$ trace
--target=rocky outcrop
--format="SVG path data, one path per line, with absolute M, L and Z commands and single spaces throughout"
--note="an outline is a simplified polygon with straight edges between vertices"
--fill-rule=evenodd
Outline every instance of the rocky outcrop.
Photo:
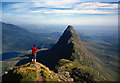
M 68 81 L 73 82 L 74 80 L 75 79 L 71 78 L 69 72 L 64 70 L 65 69 L 59 68 L 58 69 L 58 74 L 60 77 L 61 78 L 65 80 L 66 81 Z
M 18 82 L 16 83 L 21 82 L 23 82 L 28 81 L 26 82 L 33 81 L 34 81 L 38 83 L 40 80 L 47 82 L 48 81 L 54 81 L 58 82 L 56 81 L 62 82 L 67 81 L 65 82 L 69 81 L 73 81 L 74 80 L 70 77 L 69 72 L 63 71 L 59 71 L 59 73 L 55 73 L 55 72 L 51 70 L 47 67 L 44 65 L 40 63 L 36 62 L 35 64 L 31 63 L 28 63 L 24 65 L 11 67 L 8 72 L 9 73 L 7 73 L 2 76 L 3 80 L 2 78 L 2 83 L 9 83 L 13 81 Z

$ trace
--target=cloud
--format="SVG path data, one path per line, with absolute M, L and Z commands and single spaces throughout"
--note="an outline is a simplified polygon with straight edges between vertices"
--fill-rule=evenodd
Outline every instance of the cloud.
M 57 13 L 61 14 L 65 13 L 66 14 L 72 14 L 70 15 L 77 14 L 111 14 L 115 12 L 109 12 L 111 11 L 106 12 L 108 11 L 96 10 L 57 10 L 47 11 L 43 11 L 39 10 L 41 11 L 32 11 L 30 12 L 41 13 L 45 13 L 50 14 L 48 13 L 59 14 Z
M 79 2 L 79 0 L 42 0 L 39 2 L 29 2 L 17 3 L 9 5 L 12 6 L 14 8 L 27 7 L 43 7 L 56 8 L 70 8 L 73 6 L 71 5 Z
M 77 3 L 78 2 L 80 1 L 78 0 L 49 0 L 45 1 L 45 0 L 42 2 L 34 3 L 34 7 L 44 7 L 57 8 L 71 8 L 73 4 Z
M 71 9 L 65 9 L 66 10 L 62 9 L 47 9 L 45 10 L 46 9 L 42 10 L 44 9 L 33 10 L 35 11 L 31 10 L 31 12 L 38 13 L 45 13 L 49 14 L 53 13 L 54 14 L 59 14 L 57 13 L 61 14 L 59 13 L 64 14 L 62 13 L 69 14 L 73 14 L 71 15 L 76 14 L 112 14 L 116 13 L 117 15 L 117 12 L 118 4 L 114 4 L 104 3 L 93 2 L 95 3 L 88 2 L 90 3 L 78 3 L 80 4 L 76 3 L 75 3 L 73 7 L 71 7 Z M 67 5 L 62 4 L 62 6 L 60 4 L 59 2 L 59 6 L 57 3 L 57 7 L 55 3 L 55 6 L 54 4 L 50 5 L 50 4 L 47 6 L 55 7 L 55 8 L 60 7 L 61 6 L 61 8 L 65 7 Z M 44 7 L 46 6 L 43 4 L 41 5 L 38 5 L 41 3 L 36 3 L 34 4 L 35 6 L 34 7 Z M 70 7 L 68 6 L 66 7 L 66 8 Z M 98 9 L 101 8 L 103 9 Z M 44 6 L 41 6 L 43 5 L 44 5 Z M 115 10 L 112 10 L 113 9 Z
M 4 16 L 4 20 L 7 19 L 5 20 L 12 22 L 14 21 L 18 22 L 19 20 L 19 23 L 25 22 L 30 23 L 39 23 L 39 22 L 44 24 L 51 23 L 52 24 L 56 23 L 67 24 L 71 23 L 76 24 L 83 24 L 87 25 L 91 24 L 92 25 L 97 24 L 94 22 L 98 22 L 98 25 L 103 24 L 114 24 L 116 22 L 116 18 L 114 19 L 113 17 L 117 16 L 118 12 L 117 10 L 118 4 L 116 3 L 109 3 L 91 2 L 84 2 L 82 3 L 78 1 L 80 0 L 42 0 L 39 2 L 33 2 L 15 3 L 11 3 L 4 8 L 3 12 Z M 110 15 L 112 17 L 106 17 L 108 14 L 108 16 Z M 17 21 L 16 20 L 16 19 L 20 19 Z M 87 19 L 90 18 L 91 20 Z
M 46 1 L 50 1 L 48 0 L 0 0 L 3 2 L 37 2 Z M 80 2 L 119 2 L 119 0 L 77 0 Z M 55 0 L 50 0 L 53 1 L 57 1 Z M 66 1 L 70 1 L 68 0 L 63 0 Z M 62 0 L 57 0 L 60 1 Z M 73 0 L 73 1 L 74 1 L 75 0 Z
M 89 2 L 91 3 L 82 3 L 75 6 L 77 10 L 78 9 L 95 9 L 100 8 L 109 9 L 113 9 L 118 8 L 118 4 L 114 4 L 106 3 L 94 2 L 95 3 Z
M 27 8 L 31 6 L 31 3 L 16 3 L 8 5 L 8 7 L 13 8 L 23 8 L 27 7 Z
M 29 3 L 18 3 L 9 5 L 9 7 L 13 8 L 17 8 L 19 10 L 24 10 L 29 9 L 27 10 L 33 12 L 37 13 L 37 12 L 41 13 L 39 12 L 44 13 L 71 13 L 69 14 L 73 13 L 86 14 L 84 13 L 89 14 L 96 14 L 94 13 L 99 14 L 107 14 L 118 13 L 116 12 L 117 8 L 118 8 L 118 4 L 101 3 L 97 2 L 91 3 L 92 2 L 86 3 L 78 3 L 78 0 L 58 0 L 60 1 L 56 0 L 49 0 L 45 1 L 41 0 L 41 2 L 37 3 L 39 2 L 35 3 L 36 2 L 31 3 L 27 2 Z M 55 10 L 51 8 L 70 8 L 72 9 L 68 10 L 57 9 Z M 47 9 L 43 11 L 42 8 L 42 6 L 44 9 Z M 30 9 L 32 8 L 36 9 L 34 10 Z M 110 10 L 112 9 L 116 9 L 116 10 Z M 100 9 L 98 8 L 102 8 L 102 10 Z M 109 10 L 111 11 L 106 11 Z

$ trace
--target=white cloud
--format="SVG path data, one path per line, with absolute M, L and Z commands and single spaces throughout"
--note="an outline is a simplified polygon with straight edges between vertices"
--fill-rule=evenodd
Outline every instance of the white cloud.
M 16 3 L 8 5 L 8 7 L 13 8 L 30 8 L 32 3 L 28 3 L 27 2 L 23 3 Z
M 74 13 L 83 14 L 108 14 L 117 13 L 117 11 L 115 10 L 109 10 L 112 9 L 116 9 L 118 8 L 118 4 L 101 3 L 97 2 L 81 3 L 79 3 L 79 5 L 77 0 L 58 0 L 60 1 L 56 0 L 50 0 L 44 1 L 46 0 L 41 0 L 41 2 L 37 3 L 39 2 L 35 3 L 36 2 L 30 3 L 29 2 L 23 3 L 17 3 L 9 5 L 9 7 L 13 8 L 17 8 L 16 9 L 15 11 L 17 12 L 21 11 L 19 12 L 24 11 L 30 11 L 35 13 L 39 12 L 40 13 L 63 13 L 67 14 L 65 13 L 70 14 Z M 57 10 L 53 9 L 48 9 L 50 8 L 71 8 L 71 10 L 65 10 L 55 9 Z M 39 9 L 33 10 L 29 8 L 35 8 L 37 7 L 46 7 L 46 9 L 42 10 L 44 9 Z M 103 10 L 100 10 L 96 8 L 103 8 Z
M 11 6 L 14 8 L 27 7 L 44 7 L 57 8 L 71 8 L 73 4 L 77 3 L 78 2 L 80 1 L 78 0 L 42 0 L 39 2 L 30 2 L 18 3 L 10 5 Z
M 50 0 L 0 0 L 3 2 L 39 2 L 44 1 L 48 1 Z M 80 2 L 119 2 L 119 0 L 77 0 Z M 50 1 L 55 1 L 56 0 L 52 0 Z M 70 1 L 68 0 L 63 0 L 66 1 Z M 62 0 L 58 0 L 60 1 Z M 75 0 L 73 0 L 73 1 L 74 1 Z
M 5 14 L 4 15 L 6 20 L 11 22 L 15 22 L 22 23 L 22 22 L 33 23 L 38 23 L 48 24 L 46 23 L 52 24 L 56 23 L 65 24 L 72 24 L 89 25 L 103 25 L 101 24 L 108 25 L 113 25 L 118 22 L 115 21 L 117 21 L 116 18 L 112 17 L 99 16 L 95 17 L 96 15 L 93 14 L 104 14 L 108 15 L 108 14 L 112 16 L 114 14 L 117 14 L 117 10 L 113 10 L 116 9 L 117 9 L 118 4 L 101 3 L 97 2 L 91 3 L 92 2 L 86 3 L 79 3 L 78 4 L 79 0 L 47 0 L 40 0 L 42 1 L 35 3 L 37 2 L 31 2 L 19 3 L 15 3 L 8 6 L 8 8 L 10 11 Z M 88 14 L 93 15 L 90 17 L 86 15 L 82 18 L 81 14 Z M 101 10 L 96 8 L 104 8 Z M 20 20 L 18 20 L 16 21 L 16 18 Z M 43 7 L 44 8 L 39 8 L 39 7 Z M 118 15 L 114 15 L 116 16 Z
M 108 12 L 97 10 L 56 10 L 55 13 L 72 13 L 85 14 L 108 14 L 113 12 Z
M 37 13 L 45 13 L 50 14 L 48 13 L 59 14 L 67 14 L 71 15 L 76 14 L 112 14 L 116 12 L 111 11 L 97 10 L 58 10 L 54 9 L 52 10 L 42 10 L 32 11 L 30 12 Z
M 77 9 L 78 8 L 90 9 L 91 8 L 95 9 L 96 8 L 113 8 L 111 9 L 116 8 L 118 8 L 118 4 L 111 4 L 107 3 L 93 2 L 81 3 L 80 4 L 78 0 L 49 0 L 45 1 L 47 0 L 43 0 L 40 2 L 31 2 L 17 3 L 9 5 L 10 6 L 13 8 L 19 8 L 23 7 L 21 8 L 28 7 L 26 8 L 33 7 L 43 7 L 58 8 L 73 8 L 73 7 Z
M 90 3 L 85 3 L 79 4 L 74 7 L 77 9 L 91 9 L 104 8 L 113 9 L 118 8 L 118 4 L 114 4 L 106 3 L 94 2 L 95 3 L 91 2 L 88 2 Z
M 78 0 L 46 0 L 48 1 L 44 1 L 39 3 L 34 3 L 34 7 L 48 7 L 61 8 L 70 8 L 72 5 L 73 4 L 78 2 Z

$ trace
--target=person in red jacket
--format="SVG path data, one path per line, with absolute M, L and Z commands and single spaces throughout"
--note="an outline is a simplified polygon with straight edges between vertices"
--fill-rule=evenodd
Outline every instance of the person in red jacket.
M 35 44 L 34 43 L 32 50 L 32 54 L 34 57 L 34 62 L 36 62 L 36 55 L 37 49 Z M 32 61 L 33 61 L 33 60 L 32 59 Z

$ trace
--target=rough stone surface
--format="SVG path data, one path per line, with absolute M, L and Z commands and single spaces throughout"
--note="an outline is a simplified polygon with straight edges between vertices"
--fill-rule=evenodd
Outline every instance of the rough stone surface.
M 42 67 L 38 64 L 35 64 L 31 63 L 30 66 L 34 66 L 38 68 Z
M 74 81 L 73 78 L 71 78 L 68 71 L 64 71 L 61 67 L 59 68 L 58 69 L 58 74 L 60 77 L 60 78 L 65 80 L 66 81 L 72 81 L 70 82 Z

